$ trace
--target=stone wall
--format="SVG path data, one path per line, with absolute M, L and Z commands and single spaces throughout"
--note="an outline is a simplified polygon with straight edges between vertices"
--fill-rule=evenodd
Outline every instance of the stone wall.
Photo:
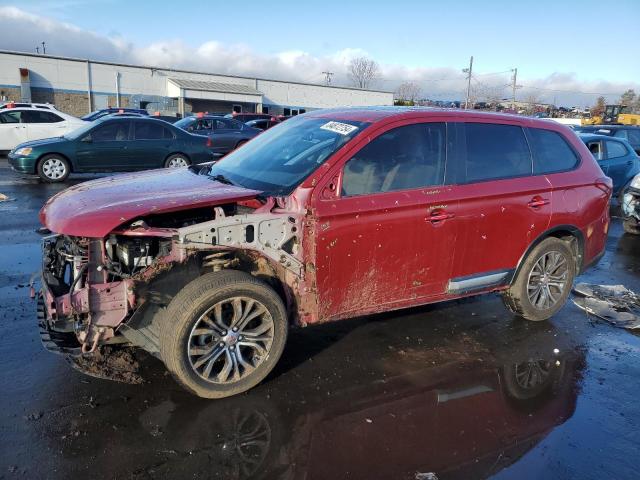
M 72 93 L 56 91 L 51 89 L 37 88 L 32 87 L 31 92 L 32 98 L 32 102 L 37 103 L 50 103 L 56 106 L 57 110 L 79 117 L 89 113 L 89 107 L 87 93 Z
M 21 91 L 19 87 L 15 88 L 7 87 L 0 87 L 0 101 L 5 101 L 3 97 L 6 97 L 6 101 L 13 101 L 17 102 L 21 100 Z

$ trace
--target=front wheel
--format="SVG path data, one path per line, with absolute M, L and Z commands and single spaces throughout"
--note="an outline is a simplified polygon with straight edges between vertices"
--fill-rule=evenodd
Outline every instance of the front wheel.
M 528 320 L 535 321 L 547 320 L 557 312 L 564 304 L 570 292 L 575 275 L 576 269 L 575 259 L 571 250 L 566 242 L 554 237 L 545 239 L 536 246 L 525 259 L 512 284 L 503 296 L 505 304 L 512 312 Z
M 165 168 L 176 168 L 189 166 L 191 163 L 185 155 L 181 154 L 171 154 L 165 161 Z
M 38 164 L 37 173 L 44 182 L 50 183 L 63 182 L 70 175 L 70 166 L 68 161 L 64 157 L 57 155 L 48 155 L 43 157 Z
M 243 392 L 257 385 L 273 369 L 280 357 L 286 342 L 288 326 L 285 306 L 276 292 L 262 281 L 244 272 L 228 270 L 204 275 L 192 281 L 175 296 L 164 313 L 160 330 L 160 352 L 167 369 L 184 388 L 201 397 L 208 398 L 222 398 Z

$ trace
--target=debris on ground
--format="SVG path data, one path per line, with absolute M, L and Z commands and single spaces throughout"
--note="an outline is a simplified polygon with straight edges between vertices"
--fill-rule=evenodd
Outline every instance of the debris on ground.
M 573 298 L 573 302 L 581 309 L 606 321 L 618 327 L 629 329 L 640 329 L 640 296 L 622 285 L 599 285 L 580 283 L 574 287 L 573 291 L 576 296 Z
M 76 369 L 86 374 L 94 377 L 132 384 L 139 384 L 143 383 L 143 379 L 139 372 L 140 365 L 131 348 L 124 348 L 104 347 L 90 354 L 74 357 L 68 357 L 69 363 Z
M 423 473 L 419 472 L 416 472 L 415 476 L 415 480 L 438 480 L 438 478 L 436 474 L 432 472 L 427 472 Z

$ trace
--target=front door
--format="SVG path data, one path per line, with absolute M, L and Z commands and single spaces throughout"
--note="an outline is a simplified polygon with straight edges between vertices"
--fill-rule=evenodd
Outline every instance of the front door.
M 606 175 L 612 179 L 614 192 L 616 193 L 630 181 L 635 172 L 632 172 L 635 167 L 634 156 L 632 152 L 620 141 L 606 139 L 602 142 L 605 144 L 605 160 L 600 165 L 605 165 L 606 171 Z
M 19 144 L 27 141 L 27 126 L 25 123 L 21 123 L 21 116 L 24 111 L 11 109 L 0 113 L 0 150 L 10 150 Z
M 128 163 L 128 156 L 127 149 L 130 145 L 129 136 L 130 120 L 118 120 L 108 121 L 100 124 L 77 141 L 77 146 L 76 155 L 78 166 L 81 171 L 109 170 L 114 171 L 125 169 Z
M 361 148 L 346 161 L 335 183 L 315 190 L 315 262 L 320 321 L 422 303 L 423 299 L 444 294 L 449 275 L 456 237 L 457 213 L 455 187 L 445 186 L 445 165 L 447 154 L 447 129 L 445 123 L 410 123 L 406 121 L 385 128 Z M 338 189 L 334 196 L 324 194 L 327 188 Z

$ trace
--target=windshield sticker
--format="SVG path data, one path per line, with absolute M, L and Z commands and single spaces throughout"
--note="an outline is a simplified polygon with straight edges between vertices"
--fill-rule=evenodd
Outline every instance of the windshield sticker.
M 320 129 L 326 130 L 343 135 L 348 135 L 354 131 L 358 129 L 358 127 L 348 124 L 338 122 L 334 121 L 330 121 L 320 127 Z

